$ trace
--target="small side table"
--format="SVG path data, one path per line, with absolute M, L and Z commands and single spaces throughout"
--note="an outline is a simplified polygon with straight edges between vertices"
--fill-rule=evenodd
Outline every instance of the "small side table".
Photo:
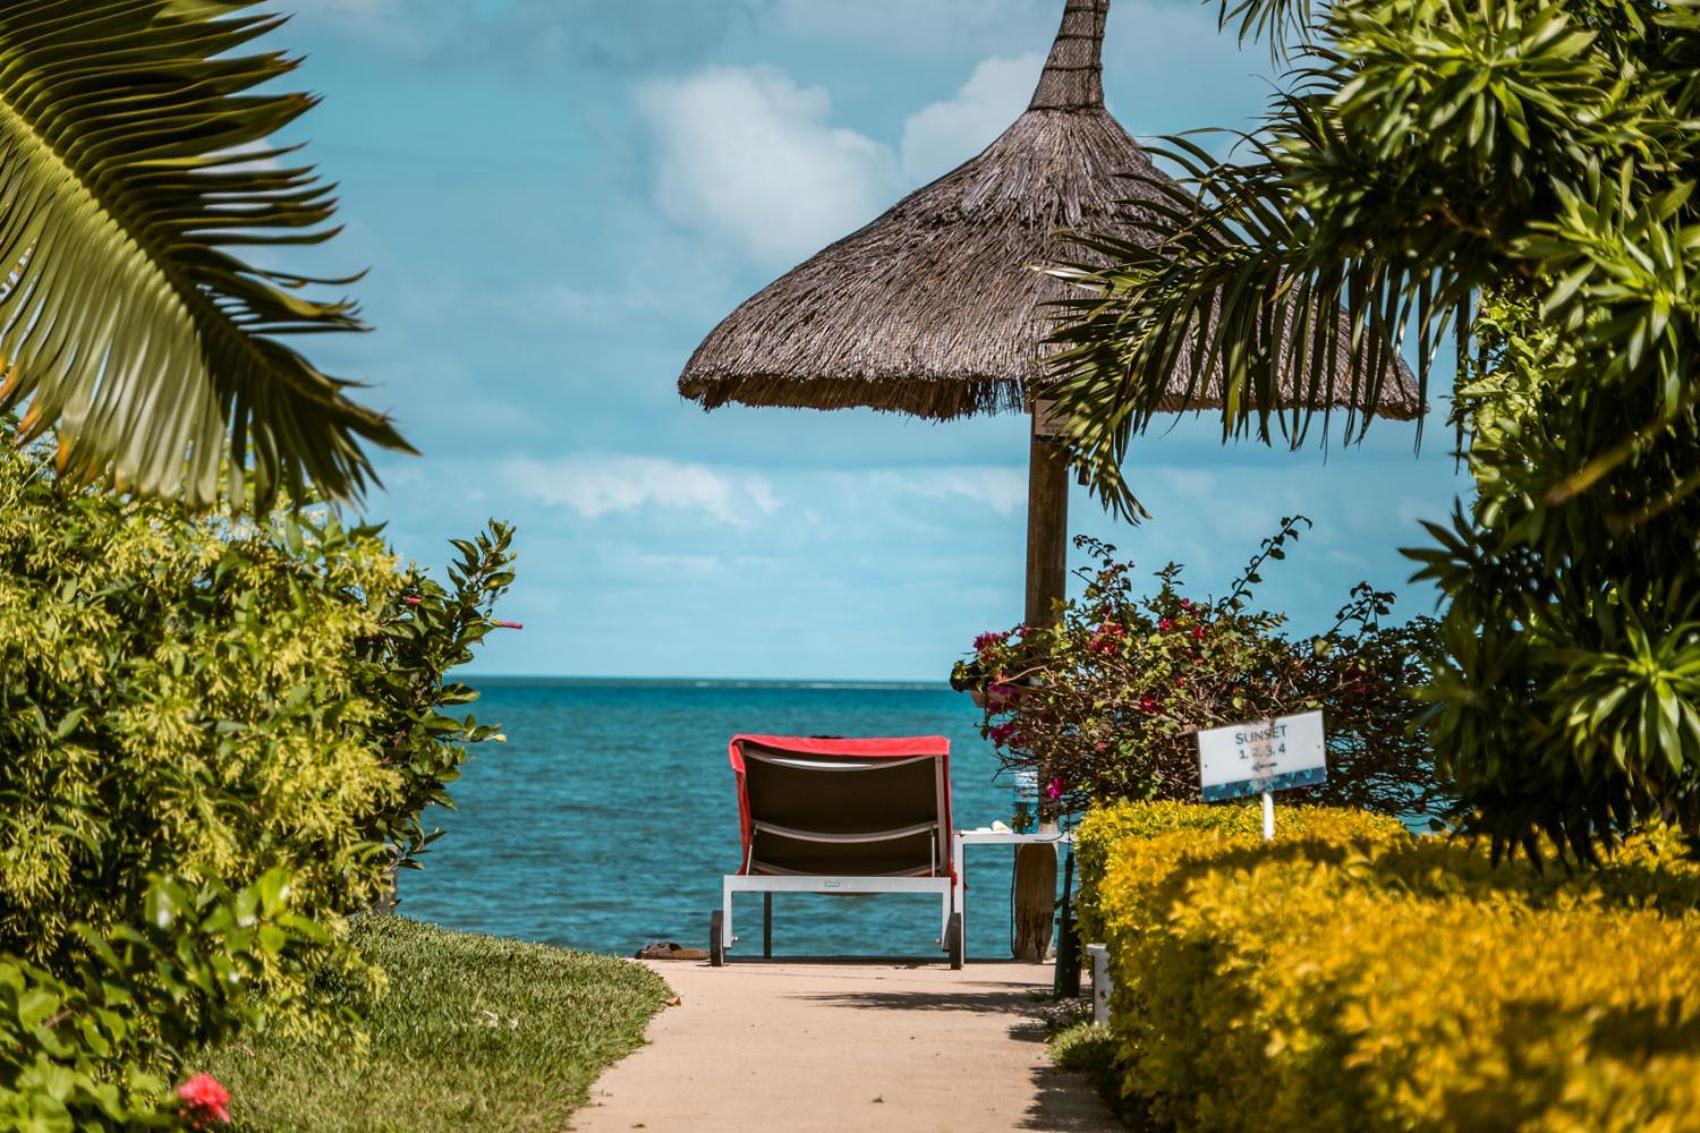
M 965 903 L 966 873 L 965 849 L 969 845 L 999 845 L 1013 847 L 1028 844 L 1072 845 L 1075 839 L 1072 832 L 1020 834 L 1012 831 L 979 828 L 955 831 L 953 835 L 953 864 L 955 875 L 954 908 L 961 914 L 965 957 L 967 936 Z

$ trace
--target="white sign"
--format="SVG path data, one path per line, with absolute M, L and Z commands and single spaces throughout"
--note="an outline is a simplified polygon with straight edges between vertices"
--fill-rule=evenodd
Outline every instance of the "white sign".
M 1314 785 L 1326 780 L 1326 753 L 1322 712 L 1317 711 L 1199 731 L 1198 735 L 1203 797 L 1206 802 Z

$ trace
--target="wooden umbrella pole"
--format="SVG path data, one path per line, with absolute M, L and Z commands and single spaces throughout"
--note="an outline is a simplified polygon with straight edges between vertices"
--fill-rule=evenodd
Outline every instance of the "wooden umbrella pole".
M 1055 621 L 1057 605 L 1065 596 L 1067 568 L 1069 462 L 1065 445 L 1041 437 L 1038 416 L 1033 417 L 1030 457 L 1025 621 L 1030 626 L 1050 625 Z M 1038 962 L 1045 960 L 1051 942 L 1056 896 L 1057 859 L 1054 845 L 1031 844 L 1018 847 L 1015 866 L 1014 959 Z M 1049 779 L 1045 766 L 1038 769 L 1040 833 L 1057 833 L 1058 827 L 1054 807 L 1043 791 Z

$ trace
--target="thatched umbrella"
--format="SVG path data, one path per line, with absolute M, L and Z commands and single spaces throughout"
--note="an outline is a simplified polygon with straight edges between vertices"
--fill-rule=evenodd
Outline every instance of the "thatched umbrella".
M 1148 155 L 1104 108 L 1100 54 L 1110 0 L 1067 0 L 1060 29 L 1028 109 L 980 155 L 903 199 L 882 216 L 796 267 L 733 311 L 697 348 L 679 380 L 680 393 L 710 409 L 730 403 L 822 409 L 868 407 L 939 420 L 1004 411 L 1031 412 L 1045 378 L 1045 343 L 1054 316 L 1046 304 L 1066 296 L 1068 285 L 1033 268 L 1081 256 L 1061 230 L 1139 231 L 1161 214 L 1140 212 L 1139 199 L 1156 200 L 1156 190 L 1121 173 L 1156 174 Z M 1047 622 L 1066 585 L 1068 461 L 1037 425 L 1031 442 L 1026 610 L 1029 625 Z M 1018 953 L 1041 954 L 1049 935 L 1053 878 L 1034 877 L 1034 897 L 1017 909 Z M 1383 416 L 1416 417 L 1422 408 L 1412 384 L 1402 373 L 1377 407 Z M 1174 409 L 1182 409 L 1188 375 L 1170 375 Z

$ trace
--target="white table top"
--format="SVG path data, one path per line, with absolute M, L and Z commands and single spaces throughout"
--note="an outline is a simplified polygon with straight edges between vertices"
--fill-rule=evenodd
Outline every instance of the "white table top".
M 1072 831 L 1053 833 L 1017 833 L 1011 830 L 999 830 L 984 828 L 960 829 L 955 832 L 955 839 L 964 844 L 1024 844 L 1053 843 L 1072 844 L 1074 837 Z

